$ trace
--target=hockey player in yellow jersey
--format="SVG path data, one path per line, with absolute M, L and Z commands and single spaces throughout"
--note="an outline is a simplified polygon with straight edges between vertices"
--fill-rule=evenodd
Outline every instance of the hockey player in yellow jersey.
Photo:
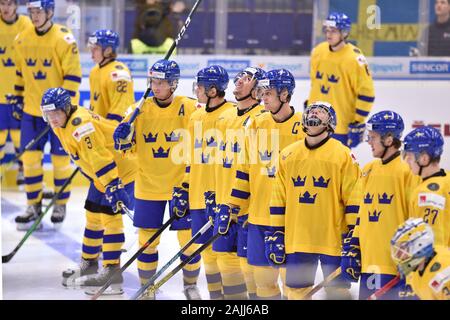
M 415 129 L 406 136 L 404 140 L 405 148 L 404 146 L 405 158 L 414 174 L 419 175 L 422 181 L 412 193 L 410 207 L 410 216 L 423 218 L 433 229 L 435 241 L 435 246 L 450 247 L 450 173 L 440 167 L 440 159 L 443 152 L 444 139 L 441 133 L 435 128 L 428 126 Z
M 412 192 L 419 182 L 410 169 L 407 163 L 403 161 L 399 150 L 401 146 L 401 138 L 404 128 L 404 122 L 400 115 L 392 111 L 382 111 L 371 116 L 367 123 L 368 137 L 368 142 L 376 159 L 367 164 L 362 171 L 362 177 L 357 189 L 359 202 L 359 213 L 357 206 L 354 210 L 358 212 L 356 226 L 345 241 L 342 254 L 341 267 L 343 274 L 348 280 L 357 282 L 360 276 L 359 300 L 365 300 L 397 275 L 397 271 L 390 254 L 390 240 L 397 227 L 409 218 L 408 208 Z M 404 282 L 401 282 L 381 298 L 390 300 L 397 299 L 403 295 Z
M 352 148 L 357 146 L 362 140 L 364 129 L 364 123 L 371 110 L 375 98 L 373 83 L 367 61 L 360 49 L 346 41 L 351 29 L 351 20 L 343 13 L 330 13 L 323 25 L 323 31 L 326 37 L 326 41 L 321 43 L 313 49 L 311 56 L 311 66 L 310 70 L 311 84 L 311 89 L 308 101 L 325 101 L 331 104 L 336 111 L 338 122 L 333 137 Z
M 77 45 L 74 37 L 68 29 L 52 22 L 54 12 L 55 2 L 51 0 L 44 1 L 28 1 L 28 9 L 34 28 L 29 28 L 20 33 L 14 41 L 14 48 L 16 68 L 14 114 L 22 117 L 21 124 L 21 150 L 25 147 L 30 141 L 43 132 L 47 125 L 41 117 L 40 105 L 43 92 L 49 88 L 62 87 L 71 95 L 73 105 L 78 105 L 79 96 L 78 89 L 81 82 L 81 67 Z M 50 139 L 51 148 L 50 152 L 53 166 L 55 193 L 59 191 L 71 173 L 70 158 L 62 147 L 57 137 L 51 131 L 37 142 L 35 146 L 25 151 L 22 158 L 24 166 L 25 186 L 28 207 L 24 215 L 16 217 L 17 229 L 26 230 L 41 213 L 41 207 L 43 176 L 42 158 L 45 142 Z M 54 206 L 51 221 L 57 226 L 63 222 L 66 212 L 66 204 L 70 196 L 70 184 L 64 193 L 60 194 Z
M 91 97 L 90 98 L 90 109 L 95 113 L 107 119 L 114 120 L 118 122 L 122 121 L 126 110 L 134 101 L 134 94 L 132 77 L 128 67 L 123 63 L 116 60 L 117 56 L 117 49 L 119 45 L 119 36 L 115 31 L 102 29 L 96 31 L 89 37 L 88 46 L 90 49 L 93 62 L 97 64 L 92 69 L 89 77 Z
M 407 283 L 410 284 L 415 294 L 422 300 L 450 300 L 450 252 L 449 248 L 436 245 L 433 231 L 429 224 L 425 222 L 422 218 L 410 218 L 403 224 L 398 229 L 391 241 L 391 252 L 393 261 L 395 262 L 402 278 L 406 278 Z
M 119 44 L 119 35 L 111 30 L 98 30 L 91 35 L 88 44 L 92 54 L 93 61 L 97 63 L 90 75 L 91 93 L 91 112 L 101 116 L 102 124 L 110 119 L 112 125 L 109 125 L 106 140 L 110 141 L 114 129 L 122 119 L 126 110 L 133 101 L 133 88 L 129 72 L 125 65 L 119 62 L 115 61 L 117 48 Z M 104 188 L 95 181 L 91 179 L 87 198 L 85 202 L 86 216 L 86 226 L 83 234 L 81 262 L 79 268 L 79 275 L 84 275 L 97 267 L 97 261 L 101 251 L 105 257 L 118 254 L 110 252 L 120 250 L 123 243 L 120 239 L 123 235 L 123 223 L 121 214 L 111 215 L 113 211 L 104 204 Z M 130 198 L 130 203 L 134 202 L 134 183 L 131 174 L 137 171 L 135 167 L 129 168 L 136 165 L 136 161 L 124 160 L 117 161 L 121 170 L 129 171 L 125 187 Z M 64 281 L 70 285 L 69 277 L 77 272 L 67 269 L 63 274 Z M 105 264 L 118 263 L 115 258 L 103 260 Z M 117 159 L 118 153 L 114 151 L 113 156 Z M 117 232 L 113 238 L 110 232 Z M 112 238 L 118 239 L 111 243 Z M 78 111 L 75 115 L 82 112 Z
M 28 17 L 17 14 L 17 0 L 0 0 L 0 56 L 1 60 L 0 67 L 0 99 L 0 163 L 4 157 L 4 147 L 9 133 L 17 154 L 19 152 L 20 144 L 20 122 L 12 116 L 12 103 L 14 94 L 14 83 L 9 80 L 15 77 L 16 70 L 14 60 L 13 48 L 12 47 L 14 38 L 23 30 L 32 26 L 31 22 Z M 19 168 L 17 178 L 17 184 L 21 186 L 24 182 L 22 161 L 18 160 Z
M 120 268 L 120 261 L 121 249 L 125 239 L 121 214 L 125 210 L 133 210 L 133 182 L 136 170 L 136 162 L 126 159 L 114 150 L 114 142 L 112 138 L 115 127 L 113 123 L 84 108 L 72 105 L 69 93 L 64 88 L 50 88 L 44 94 L 42 100 L 42 109 L 43 119 L 48 122 L 64 148 L 69 153 L 76 164 L 95 186 L 94 190 L 90 189 L 85 206 L 88 210 L 87 215 L 87 227 L 84 234 L 101 240 L 95 243 L 83 242 L 83 256 L 78 270 L 69 270 L 63 273 L 63 285 L 70 285 L 76 277 L 92 274 L 96 274 L 80 283 L 83 286 L 102 286 L 113 273 Z M 103 271 L 97 274 L 98 263 L 97 259 L 101 249 L 103 253 Z M 113 285 L 121 285 L 123 280 L 121 276 L 113 279 Z
M 270 207 L 271 226 L 275 229 L 265 234 L 266 256 L 276 265 L 286 265 L 286 282 L 289 299 L 303 299 L 306 291 L 313 285 L 317 267 L 320 260 L 324 278 L 340 267 L 341 239 L 356 224 L 356 214 L 353 209 L 358 199 L 352 198 L 353 190 L 360 176 L 360 169 L 351 151 L 337 140 L 330 138 L 336 127 L 336 116 L 331 105 L 325 102 L 315 102 L 307 107 L 303 113 L 302 124 L 307 138 L 294 143 L 282 150 L 280 154 L 276 180 L 273 185 Z M 348 289 L 351 285 L 340 275 L 325 288 L 328 299 L 345 299 L 351 297 Z
M 215 188 L 215 164 L 222 159 L 218 157 L 220 148 L 223 144 L 223 133 L 216 130 L 216 122 L 226 110 L 237 108 L 234 103 L 226 101 L 225 92 L 229 83 L 229 77 L 227 71 L 219 65 L 212 65 L 198 71 L 194 85 L 194 92 L 200 104 L 205 104 L 205 107 L 200 108 L 192 114 L 189 124 L 190 144 L 190 159 L 183 182 L 174 189 L 174 195 L 171 202 L 171 210 L 177 209 L 181 211 L 189 209 L 191 218 L 192 236 L 196 233 L 208 222 L 207 207 L 211 209 L 209 196 Z M 218 264 L 217 254 L 212 251 L 212 246 L 208 246 L 201 254 L 206 276 L 210 300 L 224 299 L 224 295 L 221 276 Z M 207 232 L 198 239 L 195 243 L 202 244 L 214 235 L 211 227 Z M 224 286 L 228 285 L 226 279 Z M 205 192 L 207 194 L 205 202 Z
M 215 166 L 215 190 L 209 190 L 213 193 L 211 209 L 206 211 L 214 221 L 214 234 L 218 233 L 223 235 L 213 243 L 213 251 L 217 253 L 224 290 L 225 298 L 238 299 L 255 298 L 256 290 L 252 268 L 247 262 L 247 247 L 246 243 L 248 212 L 240 212 L 237 219 L 238 210 L 227 205 L 236 173 L 237 164 L 245 160 L 243 152 L 245 144 L 245 127 L 250 124 L 253 118 L 264 110 L 257 95 L 257 85 L 264 77 L 265 71 L 256 67 L 249 67 L 238 73 L 234 80 L 235 88 L 233 93 L 237 101 L 237 107 L 226 111 L 218 118 L 216 128 L 225 135 L 221 145 L 219 159 Z
M 180 69 L 177 63 L 171 60 L 158 60 L 149 70 L 149 81 L 154 97 L 146 99 L 133 125 L 123 121 L 114 132 L 117 150 L 127 151 L 137 156 L 139 169 L 135 180 L 135 203 L 134 226 L 138 228 L 140 246 L 144 245 L 147 241 L 162 225 L 167 201 L 171 200 L 173 188 L 181 184 L 186 168 L 186 154 L 177 152 L 186 143 L 189 119 L 196 108 L 196 101 L 187 97 L 174 95 L 180 76 Z M 140 279 L 143 284 L 155 274 L 158 262 L 158 239 L 151 244 L 138 258 L 138 270 Z M 184 291 L 187 296 L 198 298 L 198 291 L 196 284 L 200 269 L 200 257 L 198 256 L 183 268 Z M 180 216 L 171 224 L 171 230 L 177 230 L 180 247 L 191 239 L 190 215 Z M 189 248 L 180 259 L 184 259 L 196 250 L 195 245 Z M 145 298 L 150 299 L 154 298 L 148 290 Z M 128 121 L 129 115 L 123 120 Z M 134 109 L 133 105 L 130 110 Z
M 265 255 L 264 238 L 264 231 L 271 231 L 269 208 L 272 182 L 274 181 L 279 152 L 290 144 L 303 138 L 305 134 L 301 128 L 302 114 L 290 106 L 290 100 L 295 88 L 295 79 L 289 71 L 284 69 L 270 70 L 263 79 L 259 81 L 258 86 L 259 93 L 264 101 L 264 106 L 269 111 L 256 115 L 247 126 L 247 132 L 244 152 L 246 161 L 237 165 L 236 174 L 228 203 L 229 207 L 238 207 L 242 213 L 248 213 L 248 233 L 246 245 L 248 263 L 252 266 L 256 287 L 256 294 L 258 299 L 281 299 L 281 293 L 278 283 L 279 269 L 271 267 Z M 287 292 L 283 292 L 286 297 Z

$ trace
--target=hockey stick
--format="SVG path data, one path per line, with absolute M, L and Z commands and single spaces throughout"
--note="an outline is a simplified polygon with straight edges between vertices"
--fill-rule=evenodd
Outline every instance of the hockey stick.
M 170 57 L 180 41 L 184 35 L 191 21 L 191 17 L 196 10 L 199 5 L 201 1 L 202 0 L 197 0 L 191 10 L 184 24 L 171 46 L 169 50 L 166 54 L 164 58 L 166 61 Z M 147 99 L 151 92 L 151 90 L 150 86 L 148 86 L 143 96 L 140 100 L 139 103 L 133 113 L 128 122 L 130 124 L 132 124 L 135 120 L 139 113 L 146 99 Z
M 398 275 L 392 279 L 381 288 L 367 298 L 367 300 L 377 300 L 377 298 L 379 298 L 387 292 L 397 284 L 401 279 L 402 278 Z
M 304 299 L 308 299 L 312 298 L 312 296 L 320 290 L 325 287 L 333 280 L 341 274 L 341 268 L 339 267 L 333 272 L 329 275 L 321 282 L 315 286 L 309 289 L 311 290 L 307 291 L 305 295 L 304 294 Z
M 42 139 L 49 131 L 50 130 L 50 126 L 47 125 L 41 133 L 36 137 L 29 141 L 22 151 L 11 160 L 6 163 L 7 165 L 15 163 L 24 153 L 36 145 L 36 143 Z
M 216 240 L 222 235 L 218 233 L 214 235 L 209 239 L 200 247 L 185 260 L 180 263 L 177 267 L 170 272 L 162 279 L 158 282 L 149 287 L 148 290 L 149 290 L 154 293 L 164 284 L 169 280 L 179 271 L 190 262 L 199 254 L 203 251 Z
M 59 191 L 54 196 L 44 212 L 43 212 L 33 224 L 19 243 L 12 252 L 7 255 L 3 256 L 2 257 L 2 263 L 7 263 L 11 260 L 31 234 L 34 232 L 44 217 L 50 209 L 55 203 L 59 197 L 64 191 L 70 183 L 74 177 L 80 169 L 77 167 L 63 185 Z
M 138 256 L 142 254 L 150 244 L 154 242 L 165 229 L 170 226 L 171 223 L 177 218 L 174 214 L 160 229 L 158 229 L 156 233 L 133 255 L 120 269 L 115 271 L 106 282 L 91 298 L 91 300 L 95 300 L 99 298 L 102 294 L 111 284 L 114 278 L 115 277 L 124 272 L 124 270 L 128 268 L 138 257 Z
M 190 241 L 183 246 L 178 253 L 157 272 L 132 296 L 130 300 L 137 300 L 154 282 L 158 277 L 178 259 L 190 246 L 212 226 L 212 222 L 208 221 L 191 239 Z

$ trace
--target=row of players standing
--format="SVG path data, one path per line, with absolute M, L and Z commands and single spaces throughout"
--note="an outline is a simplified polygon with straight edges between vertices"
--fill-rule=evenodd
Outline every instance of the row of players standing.
M 278 270 L 270 267 L 266 255 L 272 256 L 276 262 L 283 262 L 283 255 L 274 248 L 282 248 L 286 242 L 287 262 L 287 283 L 291 298 L 301 298 L 302 291 L 314 282 L 315 270 L 319 257 L 326 275 L 340 264 L 340 234 L 346 234 L 357 222 L 338 218 L 335 208 L 348 211 L 345 217 L 355 214 L 357 203 L 350 206 L 352 179 L 358 180 L 358 169 L 347 148 L 327 138 L 336 129 L 336 116 L 329 105 L 323 103 L 307 108 L 302 121 L 288 104 L 296 83 L 287 69 L 266 74 L 256 68 L 247 69 L 235 79 L 237 109 L 223 99 L 226 86 L 223 78 L 214 76 L 227 74 L 219 65 L 199 72 L 197 94 L 200 102 L 206 103 L 207 107 L 195 112 L 195 102 L 183 97 L 173 97 L 179 79 L 179 68 L 174 61 L 159 61 L 150 70 L 150 79 L 155 98 L 147 100 L 133 130 L 123 124 L 116 131 L 116 147 L 120 149 L 134 148 L 138 158 L 139 168 L 136 179 L 135 226 L 139 227 L 139 237 L 141 245 L 161 226 L 166 202 L 172 198 L 172 186 L 178 186 L 171 207 L 181 207 L 176 212 L 186 212 L 183 200 L 189 199 L 190 214 L 177 221 L 171 228 L 178 229 L 180 244 L 189 240 L 191 225 L 193 234 L 207 221 L 207 215 L 216 216 L 215 231 L 224 234 L 223 238 L 202 254 L 211 298 L 246 298 L 247 292 L 263 298 L 275 298 L 281 294 L 277 284 Z M 66 90 L 49 91 L 43 104 L 65 109 L 66 118 L 62 129 L 54 130 L 73 159 L 93 181 L 86 203 L 87 223 L 83 241 L 83 260 L 81 268 L 91 273 L 97 272 L 97 259 L 103 245 L 104 272 L 93 278 L 88 285 L 102 285 L 111 271 L 118 267 L 121 247 L 124 240 L 123 229 L 118 202 L 132 207 L 132 182 L 121 168 L 136 167 L 130 160 L 119 160 L 112 150 L 111 134 L 115 127 L 94 114 L 79 108 L 68 107 L 67 94 L 78 91 L 60 84 L 52 84 L 48 87 L 64 86 Z M 222 158 L 219 166 L 208 166 L 211 155 L 205 148 L 215 148 L 218 152 L 228 144 L 231 154 L 249 146 L 248 141 L 242 146 L 201 136 L 200 140 L 192 140 L 193 156 L 200 151 L 200 163 L 192 161 L 183 178 L 184 164 L 175 165 L 169 159 L 170 150 L 180 139 L 176 129 L 192 127 L 197 119 L 205 127 L 211 125 L 219 130 L 251 128 L 275 128 L 281 130 L 280 150 L 295 140 L 302 138 L 301 124 L 309 134 L 302 146 L 301 158 L 309 152 L 321 151 L 342 165 L 346 165 L 356 174 L 347 181 L 345 194 L 334 184 L 341 180 L 324 171 L 305 177 L 307 170 L 298 166 L 300 159 L 293 161 L 297 176 L 292 175 L 292 183 L 295 188 L 308 185 L 305 178 L 314 179 L 311 187 L 331 190 L 332 197 L 298 189 L 290 196 L 283 195 L 283 181 L 276 183 L 275 202 L 270 214 L 259 204 L 270 198 L 270 188 L 261 188 L 266 182 L 269 187 L 277 169 L 266 165 L 272 157 L 272 150 L 258 150 L 262 161 L 259 165 L 266 175 L 258 171 L 251 175 L 252 166 L 237 167 L 231 158 Z M 314 82 L 321 94 L 330 96 L 331 84 L 344 83 L 345 74 L 339 74 L 335 65 L 321 66 L 335 55 L 333 49 L 339 46 L 348 51 L 346 55 L 360 73 L 344 84 L 355 83 L 360 89 L 359 75 L 367 75 L 364 87 L 368 90 L 353 97 L 360 105 L 350 122 L 351 133 L 361 134 L 361 124 L 370 111 L 370 75 L 364 58 L 357 48 L 345 43 L 346 31 L 339 23 L 338 15 L 331 15 L 327 22 L 327 43 L 316 49 L 312 60 L 314 73 L 313 87 L 310 101 L 315 101 Z M 120 107 L 116 112 L 93 110 L 104 117 L 120 121 L 132 98 L 131 77 L 126 66 L 115 61 L 115 33 L 103 30 L 90 39 L 102 56 L 91 76 L 104 72 L 106 81 L 91 81 L 91 89 L 108 82 L 112 87 L 94 90 L 92 105 L 97 101 L 106 101 L 110 95 L 116 96 L 106 109 Z M 298 221 L 289 221 L 290 212 L 307 212 L 307 206 L 315 203 L 316 197 L 328 199 L 327 208 L 321 208 L 326 222 L 330 215 L 337 218 L 339 230 L 332 231 L 335 226 L 316 231 L 305 248 L 293 235 Z M 143 282 L 155 273 L 158 260 L 156 242 L 138 260 L 139 275 Z M 184 270 L 185 293 L 191 297 L 199 297 L 195 285 L 199 272 L 200 258 L 191 262 Z M 341 279 L 335 283 L 338 290 L 329 289 L 330 294 L 342 297 L 342 290 L 349 286 Z M 53 9 L 41 5 L 49 2 L 41 1 L 39 9 L 48 24 Z M 67 53 L 77 56 L 76 46 L 67 34 L 64 40 L 72 46 Z M 309 235 L 317 224 L 301 223 L 304 233 Z M 315 244 L 318 237 L 330 240 L 328 249 Z M 260 80 L 267 90 L 257 97 L 257 85 Z M 259 98 L 264 98 L 265 107 L 273 114 L 261 112 Z M 240 225 L 256 237 L 245 246 L 246 230 Z M 61 78 L 77 83 L 76 75 L 66 74 Z M 74 149 L 63 141 L 72 139 L 78 133 Z M 90 173 L 85 165 L 94 163 L 100 169 Z M 244 249 L 253 245 L 255 250 L 247 249 L 250 265 L 246 262 Z M 132 131 L 136 134 L 132 142 L 123 143 Z M 296 199 L 291 205 L 283 202 L 294 194 Z M 282 158 L 280 170 L 284 160 L 295 158 L 289 152 Z M 230 222 L 237 211 L 239 224 Z M 328 59 L 314 59 L 321 51 Z M 94 132 L 103 132 L 104 140 L 99 140 Z M 92 153 L 100 146 L 104 146 L 104 153 Z M 339 43 L 331 44 L 333 34 L 339 38 Z M 264 242 L 265 232 L 270 232 L 266 248 Z M 318 82 L 325 76 L 330 86 Z M 45 76 L 41 70 L 31 76 Z M 342 157 L 337 157 L 335 148 L 339 149 Z M 263 226 L 278 227 L 267 231 Z M 44 66 L 52 63 L 45 57 Z M 341 63 L 346 61 L 342 57 L 335 60 Z M 33 58 L 25 58 L 32 66 Z M 56 119 L 53 127 L 61 126 Z M 386 132 L 380 132 L 383 142 Z M 284 239 L 284 225 L 288 230 Z M 305 271 L 306 278 L 298 277 Z M 351 139 L 353 144 L 361 138 Z M 247 224 L 245 212 L 249 214 Z M 277 181 L 281 175 L 278 169 Z

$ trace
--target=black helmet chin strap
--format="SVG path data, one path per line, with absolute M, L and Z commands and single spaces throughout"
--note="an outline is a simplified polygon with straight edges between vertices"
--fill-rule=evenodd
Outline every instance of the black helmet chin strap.
M 208 108 L 210 105 L 210 101 L 218 96 L 217 91 L 218 91 L 216 87 L 215 86 L 211 86 L 206 92 L 205 90 L 205 93 L 208 99 L 207 98 L 206 107 Z M 216 88 L 216 94 L 215 96 L 211 96 L 210 97 L 209 92 L 212 88 Z
M 289 102 L 287 101 L 282 101 L 280 97 L 280 95 L 278 95 L 278 99 L 280 103 L 279 107 L 276 112 L 274 112 L 270 111 L 272 115 L 274 115 L 278 114 L 281 110 L 284 104 Z

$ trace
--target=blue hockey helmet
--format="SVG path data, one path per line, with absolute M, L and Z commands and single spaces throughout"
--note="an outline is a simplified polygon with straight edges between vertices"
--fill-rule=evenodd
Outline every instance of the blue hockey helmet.
M 171 60 L 161 59 L 152 65 L 149 70 L 148 75 L 150 79 L 152 78 L 162 80 L 167 80 L 171 86 L 172 85 L 177 84 L 180 77 L 180 70 L 179 66 L 175 61 Z
M 55 1 L 53 0 L 43 0 L 39 1 L 28 1 L 27 4 L 27 8 L 29 9 L 36 8 L 44 10 L 53 10 L 54 12 L 55 5 Z
M 351 21 L 349 17 L 344 13 L 336 12 L 331 12 L 323 23 L 323 27 L 331 27 L 336 28 L 342 32 L 349 33 L 351 29 Z
M 382 136 L 382 137 L 390 133 L 394 138 L 400 139 L 404 130 L 404 124 L 403 120 L 401 116 L 395 112 L 391 111 L 381 111 L 371 116 L 366 125 L 367 130 L 376 132 Z
M 88 46 L 98 45 L 102 47 L 103 51 L 104 50 L 109 47 L 111 47 L 114 53 L 115 52 L 116 52 L 120 42 L 118 33 L 117 33 L 112 30 L 106 29 L 102 29 L 96 31 L 89 36 L 88 42 Z
M 430 156 L 433 159 L 440 157 L 442 155 L 443 151 L 444 140 L 442 135 L 439 130 L 430 126 L 424 126 L 415 129 L 406 135 L 404 139 L 404 151 L 413 153 L 417 156 L 424 152 Z
M 275 88 L 279 95 L 285 89 L 287 89 L 289 95 L 293 94 L 295 87 L 295 79 L 292 73 L 285 69 L 275 69 L 266 73 L 265 78 L 258 82 L 258 87 L 265 89 L 270 89 Z
M 307 106 L 303 113 L 302 120 L 302 124 L 305 131 L 307 126 L 318 126 L 322 125 L 325 126 L 328 132 L 334 132 L 336 128 L 337 124 L 337 120 L 336 113 L 332 105 L 326 102 L 321 101 L 317 101 Z M 326 113 L 328 117 L 326 121 L 324 121 L 315 114 L 317 110 L 321 110 Z
M 207 90 L 212 87 L 216 87 L 217 90 L 222 92 L 226 90 L 228 86 L 229 81 L 229 77 L 227 71 L 221 66 L 217 65 L 213 65 L 202 69 L 197 73 L 196 80 L 196 85 L 200 85 L 204 86 Z
M 45 91 L 42 98 L 41 105 L 41 109 L 43 116 L 44 120 L 47 121 L 46 112 L 54 111 L 59 109 L 64 111 L 68 115 L 70 111 L 71 107 L 71 98 L 69 92 L 63 88 L 59 87 L 57 88 L 51 88 Z

